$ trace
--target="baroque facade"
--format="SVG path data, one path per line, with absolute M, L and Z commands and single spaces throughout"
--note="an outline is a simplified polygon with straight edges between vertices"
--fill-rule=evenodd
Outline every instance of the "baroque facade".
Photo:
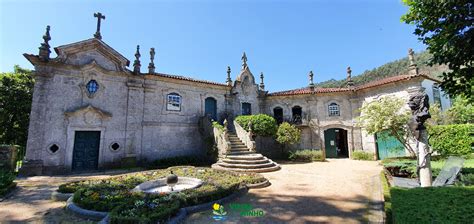
M 354 124 L 361 104 L 385 95 L 408 97 L 407 88 L 415 86 L 422 86 L 429 90 L 431 103 L 434 90 L 436 96 L 435 80 L 426 75 L 417 73 L 415 64 L 408 74 L 382 79 L 358 86 L 352 84 L 348 68 L 348 86 L 340 88 L 324 88 L 314 87 L 311 72 L 309 86 L 301 89 L 270 93 L 266 91 L 262 74 L 258 85 L 248 65 L 245 53 L 242 57 L 242 67 L 234 82 L 228 68 L 226 84 L 155 72 L 154 49 L 150 49 L 150 61 L 147 72 L 142 72 L 139 46 L 137 48 L 132 69 L 128 69 L 130 61 L 101 40 L 100 30 L 90 39 L 53 48 L 58 56 L 50 59 L 49 26 L 38 55 L 23 54 L 34 66 L 35 83 L 31 113 L 25 165 L 23 172 L 29 174 L 45 174 L 117 167 L 129 162 L 147 163 L 157 159 L 181 155 L 200 155 L 205 153 L 205 144 L 199 132 L 198 122 L 201 117 L 208 115 L 216 120 L 231 119 L 238 115 L 264 113 L 275 117 L 279 122 L 288 121 L 296 124 L 302 131 L 302 140 L 295 148 L 321 149 L 325 151 L 327 157 L 349 157 L 354 150 L 378 152 L 374 136 L 367 135 Z M 448 99 L 438 92 L 438 98 L 446 109 L 449 105 Z

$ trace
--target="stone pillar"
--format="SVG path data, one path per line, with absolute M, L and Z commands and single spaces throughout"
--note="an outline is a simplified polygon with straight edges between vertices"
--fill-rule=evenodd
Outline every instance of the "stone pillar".
M 15 171 L 16 167 L 17 155 L 17 149 L 15 146 L 9 145 L 0 145 L 0 170 L 2 170 Z
M 143 119 L 144 93 L 143 84 L 144 80 L 140 78 L 132 78 L 127 81 L 128 93 L 128 97 L 126 123 L 126 130 L 125 157 L 122 162 L 123 166 L 132 166 L 136 165 L 137 158 L 141 157 L 142 130 L 143 130 L 142 123 Z

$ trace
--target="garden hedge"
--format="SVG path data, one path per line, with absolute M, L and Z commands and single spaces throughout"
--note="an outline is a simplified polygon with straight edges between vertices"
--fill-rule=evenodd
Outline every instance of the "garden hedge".
M 473 201 L 474 191 L 474 187 L 429 187 L 427 188 L 415 188 L 411 189 L 401 188 L 391 188 L 392 215 L 394 223 L 471 223 L 474 219 L 474 205 Z
M 252 132 L 258 136 L 273 136 L 276 134 L 278 127 L 276 120 L 272 117 L 268 115 L 264 114 L 258 114 L 256 115 L 244 115 L 238 116 L 235 120 L 239 125 L 247 131 L 249 131 L 248 125 L 250 121 L 252 124 Z
M 293 161 L 304 162 L 321 161 L 325 161 L 322 151 L 320 150 L 305 149 L 303 150 L 290 151 L 289 154 L 288 159 L 292 160 Z
M 16 177 L 13 172 L 1 169 L 0 170 L 0 197 L 4 196 L 6 194 L 13 188 L 17 185 L 16 184 L 14 181 Z
M 356 160 L 364 160 L 373 161 L 374 159 L 374 154 L 370 152 L 360 151 L 362 150 L 357 150 L 352 152 L 351 159 Z
M 464 155 L 472 153 L 473 151 L 472 147 L 474 146 L 474 124 L 457 124 L 453 125 L 443 125 L 431 126 L 428 131 L 429 135 L 429 142 L 435 151 L 442 155 Z

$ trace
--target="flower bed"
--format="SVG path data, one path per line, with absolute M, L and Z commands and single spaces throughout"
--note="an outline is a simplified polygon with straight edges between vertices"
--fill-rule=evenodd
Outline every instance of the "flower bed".
M 73 202 L 82 208 L 97 211 L 110 212 L 110 223 L 153 223 L 165 221 L 177 213 L 180 208 L 205 203 L 225 197 L 231 194 L 246 184 L 258 183 L 267 180 L 259 174 L 242 174 L 216 170 L 206 168 L 184 167 L 172 167 L 165 170 L 154 170 L 130 174 L 99 180 L 90 180 L 68 183 L 60 186 L 58 191 L 64 193 L 74 192 Z M 129 191 L 136 186 L 146 181 L 158 179 L 166 177 L 170 173 L 170 169 L 179 176 L 184 176 L 198 178 L 204 182 L 202 186 L 198 188 L 185 190 L 178 193 L 164 194 L 147 194 Z

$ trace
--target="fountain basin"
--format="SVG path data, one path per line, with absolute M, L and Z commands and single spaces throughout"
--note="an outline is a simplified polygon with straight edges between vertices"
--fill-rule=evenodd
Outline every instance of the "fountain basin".
M 170 193 L 177 192 L 188 189 L 192 189 L 200 187 L 203 183 L 202 180 L 196 178 L 186 177 L 179 177 L 178 182 L 174 185 L 172 189 L 168 186 L 166 182 L 166 178 L 162 178 L 157 180 L 149 181 L 148 181 L 136 186 L 132 191 L 133 192 L 142 192 L 146 193 L 151 194 Z

